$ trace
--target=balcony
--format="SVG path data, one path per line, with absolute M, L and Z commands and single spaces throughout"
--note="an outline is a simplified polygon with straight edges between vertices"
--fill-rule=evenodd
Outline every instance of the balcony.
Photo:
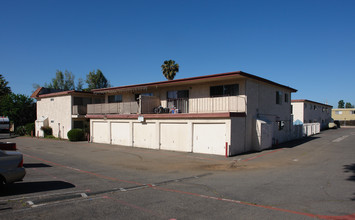
M 119 103 L 112 103 L 92 104 L 88 104 L 87 107 L 87 114 L 138 114 L 139 112 L 139 106 L 137 102 L 123 102 Z
M 246 96 L 242 95 L 238 96 L 218 97 L 195 98 L 185 99 L 168 100 L 165 102 L 170 109 L 174 107 L 179 110 L 180 113 L 211 113 L 234 112 L 246 112 Z M 91 104 L 87 105 L 87 114 L 93 114 L 91 115 L 100 114 L 153 114 L 153 109 L 163 104 L 157 97 L 141 97 L 139 102 L 134 101 L 132 102 L 110 103 L 95 104 Z
M 247 99 L 245 95 L 240 95 L 238 96 L 234 96 L 216 97 L 194 98 L 190 98 L 189 101 L 189 113 L 211 113 L 232 112 L 246 112 L 247 100 Z
M 86 115 L 87 113 L 87 107 L 84 105 L 73 105 L 72 111 L 72 115 Z

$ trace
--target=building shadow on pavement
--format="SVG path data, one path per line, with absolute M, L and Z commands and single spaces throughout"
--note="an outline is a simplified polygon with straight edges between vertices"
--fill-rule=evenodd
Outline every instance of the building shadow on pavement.
M 72 184 L 67 182 L 61 181 L 42 181 L 40 182 L 21 182 L 7 185 L 1 188 L 0 195 L 0 197 L 3 196 L 19 195 L 26 194 L 41 192 L 48 191 L 59 190 L 64 189 L 73 188 L 76 186 Z
M 311 136 L 310 137 L 306 137 L 299 139 L 294 140 L 279 144 L 280 145 L 276 145 L 272 146 L 272 149 L 289 148 L 297 147 L 298 146 L 306 143 L 320 138 L 321 137 L 317 137 Z

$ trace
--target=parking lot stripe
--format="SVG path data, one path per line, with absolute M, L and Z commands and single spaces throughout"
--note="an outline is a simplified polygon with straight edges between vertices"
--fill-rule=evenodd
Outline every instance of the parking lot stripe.
M 345 136 L 340 137 L 332 141 L 333 142 L 340 142 L 348 137 L 349 137 L 349 135 L 345 135 Z
M 99 174 L 88 171 L 78 169 L 74 169 L 71 167 L 63 165 L 53 162 L 36 157 L 26 154 L 22 154 L 25 156 L 38 160 L 58 166 L 79 172 L 84 173 L 95 176 L 101 178 L 117 181 L 129 183 L 134 183 L 141 186 L 140 188 L 147 188 L 147 187 L 158 190 L 177 193 L 182 194 L 196 196 L 202 198 L 217 200 L 234 203 L 257 207 L 272 210 L 289 213 L 301 215 L 310 217 L 315 218 L 328 219 L 332 219 L 336 220 L 339 219 L 343 219 L 347 220 L 354 219 L 355 213 L 350 215 L 342 216 L 333 216 L 319 215 L 308 213 L 301 212 L 285 209 L 275 207 L 271 206 L 260 205 L 252 203 L 235 200 L 216 197 L 195 193 L 182 191 L 178 190 L 165 188 L 154 186 L 151 184 L 144 184 L 132 181 L 123 180 L 111 177 L 109 177 Z M 250 158 L 244 160 L 250 160 L 272 153 L 283 150 L 283 148 L 275 150 Z M 201 176 L 206 175 L 205 173 Z
M 319 215 L 309 213 L 301 212 L 285 209 L 274 207 L 272 206 L 260 205 L 253 203 L 235 200 L 216 197 L 204 195 L 202 194 L 187 192 L 178 190 L 159 187 L 150 187 L 157 190 L 172 192 L 194 196 L 209 199 L 222 201 L 251 206 L 272 210 L 283 212 L 300 215 L 306 216 L 314 218 L 324 219 L 333 220 L 354 220 L 355 218 L 355 213 L 350 215 L 339 216 L 335 216 Z
M 240 160 L 244 162 L 259 158 L 269 154 L 274 153 L 285 149 L 283 148 L 279 148 L 281 149 L 278 149 L 271 151 L 261 154 L 248 158 L 242 160 Z

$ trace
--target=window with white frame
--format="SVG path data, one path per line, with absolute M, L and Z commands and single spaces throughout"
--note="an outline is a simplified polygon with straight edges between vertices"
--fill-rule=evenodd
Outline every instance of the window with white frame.
M 342 114 L 342 111 L 335 111 L 335 114 L 340 115 Z

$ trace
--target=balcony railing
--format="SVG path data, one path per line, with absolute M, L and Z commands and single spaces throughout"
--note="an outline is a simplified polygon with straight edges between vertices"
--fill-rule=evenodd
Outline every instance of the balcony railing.
M 240 95 L 238 96 L 214 97 L 198 98 L 190 98 L 189 101 L 189 113 L 207 113 L 228 112 L 246 112 L 247 100 L 245 95 Z
M 218 97 L 195 98 L 185 99 L 167 100 L 167 107 L 171 109 L 174 108 L 178 109 L 180 113 L 207 113 L 230 112 L 246 112 L 246 96 L 240 95 L 241 96 Z M 156 97 L 142 97 L 141 102 L 141 107 L 136 101 L 132 102 L 111 103 L 93 104 L 87 104 L 87 114 L 152 114 L 155 107 L 159 107 L 161 104 L 160 100 Z
M 72 114 L 75 115 L 86 115 L 87 113 L 87 107 L 83 105 L 73 105 Z
M 87 114 L 138 114 L 139 112 L 139 106 L 137 102 L 123 102 L 119 103 L 112 103 L 92 104 L 88 104 L 87 107 Z

